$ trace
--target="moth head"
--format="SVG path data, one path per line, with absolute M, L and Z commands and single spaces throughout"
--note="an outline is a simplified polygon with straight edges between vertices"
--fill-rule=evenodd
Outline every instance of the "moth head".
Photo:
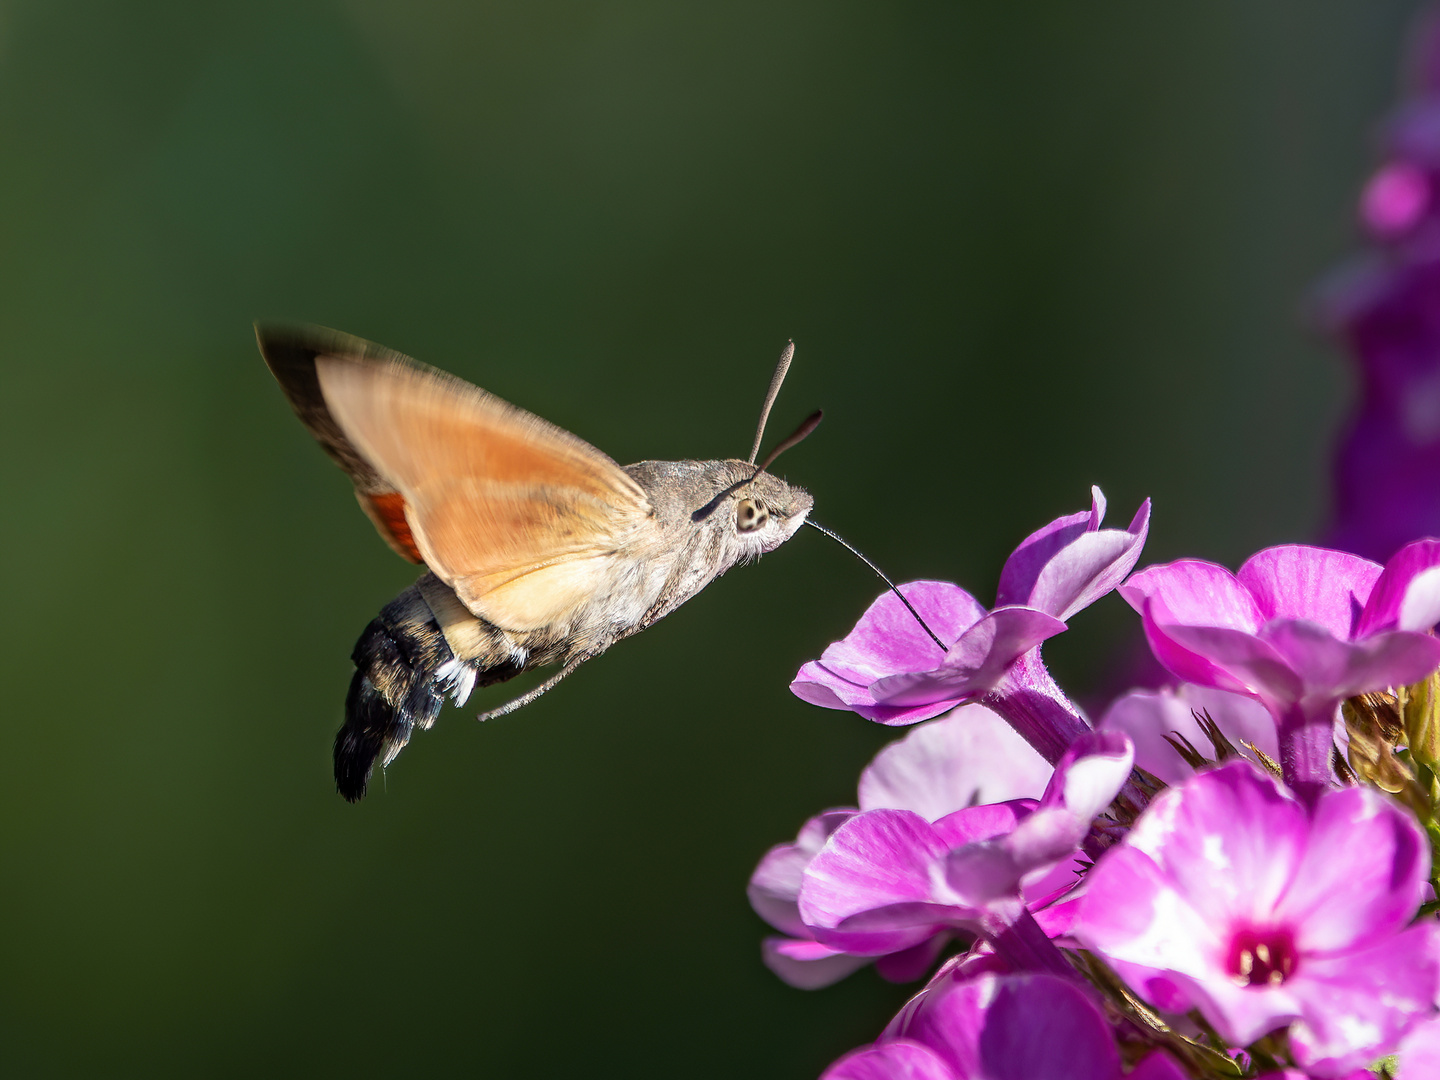
M 734 492 L 731 501 L 731 525 L 736 536 L 747 549 L 755 554 L 771 551 L 793 535 L 800 527 L 813 506 L 813 498 L 809 493 L 763 471 L 755 475 Z

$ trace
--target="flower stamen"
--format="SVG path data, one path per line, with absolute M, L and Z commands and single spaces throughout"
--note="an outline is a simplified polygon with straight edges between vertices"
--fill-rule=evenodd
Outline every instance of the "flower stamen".
M 1246 929 L 1236 933 L 1232 941 L 1228 969 L 1234 982 L 1240 986 L 1280 986 L 1291 976 L 1295 968 L 1296 952 L 1289 933 L 1283 930 L 1272 929 L 1264 931 Z

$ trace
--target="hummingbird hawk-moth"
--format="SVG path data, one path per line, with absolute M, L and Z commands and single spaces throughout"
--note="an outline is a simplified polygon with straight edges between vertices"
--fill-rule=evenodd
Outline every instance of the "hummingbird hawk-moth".
M 759 466 L 755 465 L 766 419 L 794 350 L 788 345 L 771 382 L 749 460 L 644 461 L 623 467 L 576 436 L 457 378 L 366 341 L 328 330 L 256 328 L 260 351 L 302 423 L 352 480 L 360 506 L 395 553 L 427 570 L 366 626 L 352 654 L 354 671 L 333 753 L 337 791 L 351 802 L 363 797 L 375 761 L 388 766 L 416 729 L 432 726 L 447 695 L 461 706 L 474 688 L 500 683 L 533 668 L 560 664 L 558 672 L 523 696 L 481 717 L 500 716 L 531 702 L 589 659 L 671 612 L 731 567 L 771 551 L 797 532 L 813 505 L 812 496 L 765 471 L 779 452 L 807 435 L 820 420 L 817 411 Z

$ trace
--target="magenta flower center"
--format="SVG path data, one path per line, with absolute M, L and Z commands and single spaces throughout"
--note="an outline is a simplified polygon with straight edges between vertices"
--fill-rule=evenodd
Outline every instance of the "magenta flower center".
M 1234 982 L 1241 986 L 1278 986 L 1292 975 L 1298 958 L 1292 938 L 1287 930 L 1280 928 L 1255 929 L 1245 928 L 1236 932 L 1232 939 L 1227 968 Z

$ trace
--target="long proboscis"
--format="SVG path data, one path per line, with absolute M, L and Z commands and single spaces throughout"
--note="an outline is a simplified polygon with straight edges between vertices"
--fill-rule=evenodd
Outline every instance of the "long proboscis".
M 754 464 L 759 453 L 767 420 L 789 368 L 794 354 L 794 344 L 791 340 L 782 352 L 768 389 L 761 413 L 751 453 L 747 459 L 747 464 Z
M 839 543 L 867 565 L 887 586 L 895 594 L 921 627 L 944 653 L 948 653 L 949 649 L 928 625 L 911 603 L 885 573 L 870 559 L 838 534 L 807 517 L 804 522 Z

